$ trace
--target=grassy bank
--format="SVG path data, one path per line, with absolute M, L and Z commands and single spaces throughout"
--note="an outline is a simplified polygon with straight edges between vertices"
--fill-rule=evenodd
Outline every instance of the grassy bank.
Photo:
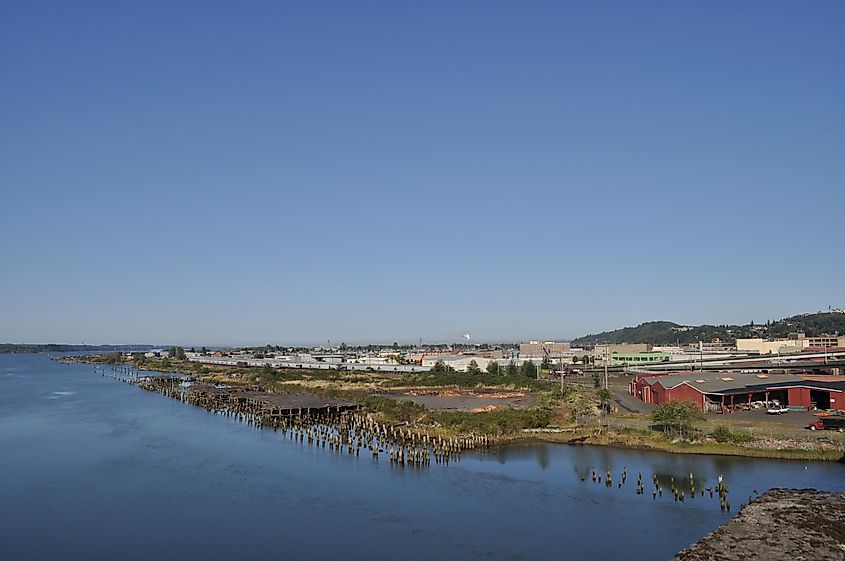
M 573 432 L 523 434 L 500 440 L 501 444 L 513 444 L 521 442 L 546 442 L 603 446 L 660 451 L 670 453 L 733 456 L 773 459 L 815 461 L 845 461 L 845 451 L 834 449 L 781 449 L 751 448 L 730 443 L 673 441 L 665 438 L 659 433 L 637 429 L 610 429 L 580 428 Z

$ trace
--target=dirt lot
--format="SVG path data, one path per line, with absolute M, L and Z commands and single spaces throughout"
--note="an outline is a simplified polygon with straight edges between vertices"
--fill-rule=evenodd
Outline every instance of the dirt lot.
M 432 390 L 413 390 L 400 393 L 394 393 L 384 394 L 386 397 L 409 400 L 434 410 L 479 411 L 497 409 L 523 409 L 531 406 L 536 400 L 536 395 L 529 392 L 513 391 L 479 390 L 463 390 L 447 389 L 443 390 L 431 389 Z

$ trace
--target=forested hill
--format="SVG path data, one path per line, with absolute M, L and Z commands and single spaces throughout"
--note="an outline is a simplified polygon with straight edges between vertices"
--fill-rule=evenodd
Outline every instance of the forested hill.
M 827 312 L 821 313 L 799 315 L 775 321 L 769 321 L 764 324 L 730 325 L 715 325 L 685 326 L 666 321 L 647 322 L 635 327 L 629 327 L 601 333 L 587 335 L 571 341 L 573 346 L 593 345 L 599 343 L 649 343 L 657 345 L 689 344 L 701 341 L 709 342 L 717 338 L 724 342 L 732 342 L 736 339 L 753 337 L 772 338 L 787 337 L 789 333 L 803 332 L 808 336 L 815 336 L 823 334 L 845 334 L 845 312 Z

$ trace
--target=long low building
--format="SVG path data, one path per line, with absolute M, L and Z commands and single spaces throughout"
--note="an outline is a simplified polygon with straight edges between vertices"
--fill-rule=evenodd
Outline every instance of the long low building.
M 427 371 L 431 368 L 418 365 L 396 364 L 360 364 L 349 362 L 341 362 L 343 363 L 278 359 L 261 359 L 249 356 L 221 357 L 190 355 L 186 358 L 192 362 L 233 367 L 258 367 L 269 366 L 273 368 L 311 370 L 373 371 L 382 372 L 402 372 L 406 373 Z
M 433 355 L 422 358 L 422 367 L 429 369 L 433 367 L 440 361 L 445 366 L 450 367 L 457 371 L 466 372 L 471 362 L 475 362 L 481 370 L 485 370 L 490 362 L 497 362 L 496 360 L 473 355 Z
M 845 381 L 818 381 L 808 380 L 792 374 L 749 374 L 699 372 L 686 375 L 638 375 L 629 384 L 630 393 L 646 403 L 661 404 L 676 401 L 692 401 L 703 412 L 731 412 L 760 404 L 767 406 L 775 400 L 784 405 L 815 409 L 836 409 L 845 410 Z
M 506 369 L 511 363 L 518 367 L 522 367 L 525 363 L 530 362 L 538 369 L 541 364 L 541 360 L 534 358 L 509 358 L 497 359 L 487 358 L 476 355 L 432 355 L 423 357 L 421 367 L 428 370 L 434 367 L 438 362 L 459 372 L 466 372 L 472 362 L 475 362 L 479 369 L 486 370 L 490 363 L 496 363 L 500 369 Z

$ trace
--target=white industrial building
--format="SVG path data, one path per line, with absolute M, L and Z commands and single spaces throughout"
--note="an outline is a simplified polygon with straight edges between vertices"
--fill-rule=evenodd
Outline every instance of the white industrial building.
M 489 362 L 495 362 L 494 359 L 487 358 L 471 355 L 433 355 L 422 359 L 422 366 L 427 369 L 432 367 L 438 362 L 442 362 L 445 366 L 450 367 L 457 371 L 466 372 L 471 362 L 475 361 L 478 366 L 481 370 L 485 370 Z

